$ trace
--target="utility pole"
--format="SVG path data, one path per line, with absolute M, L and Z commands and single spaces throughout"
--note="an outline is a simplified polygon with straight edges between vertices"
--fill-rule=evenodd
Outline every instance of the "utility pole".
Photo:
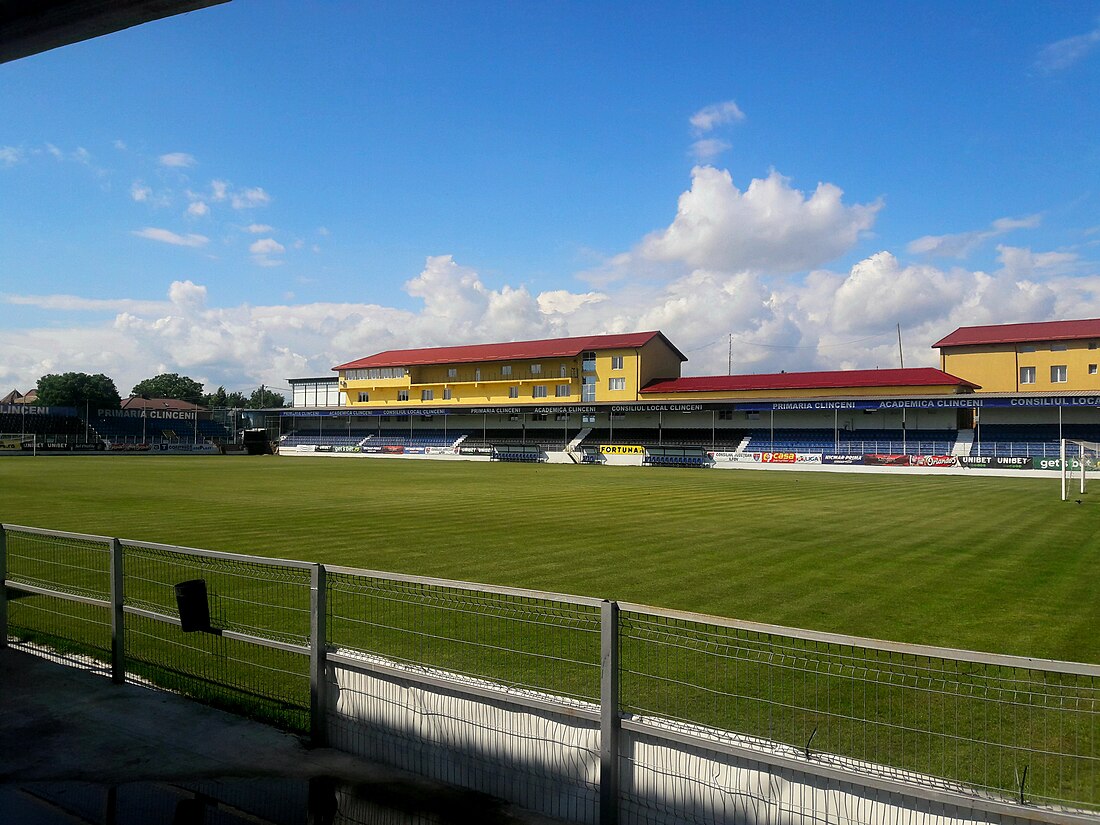
M 902 406 L 902 413 L 901 425 L 902 433 L 902 441 L 903 453 L 907 453 L 906 411 L 906 407 Z M 900 323 L 897 325 L 900 367 L 904 370 L 904 359 Z
M 729 336 L 728 363 L 728 369 L 727 374 L 732 376 L 732 344 L 733 338 L 732 333 Z

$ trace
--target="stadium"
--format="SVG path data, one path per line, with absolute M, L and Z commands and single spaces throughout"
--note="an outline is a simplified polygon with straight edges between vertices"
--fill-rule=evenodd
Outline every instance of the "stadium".
M 1100 708 L 1093 506 L 1083 487 L 1075 505 L 1061 505 L 1050 479 L 1061 469 L 1092 469 L 1099 434 L 1096 365 L 1100 320 L 961 328 L 938 341 L 939 368 L 683 377 L 684 355 L 660 332 L 390 351 L 338 364 L 333 378 L 292 379 L 293 406 L 256 411 L 208 410 L 164 399 L 132 399 L 120 410 L 43 409 L 12 396 L 1 410 L 6 521 L 0 528 L 7 644 L 129 681 L 136 678 L 307 736 L 310 741 L 512 801 L 527 810 L 569 822 L 879 821 L 1085 824 L 1100 806 Z M 847 475 L 751 472 L 776 468 L 842 471 Z M 200 455 L 277 451 L 251 460 Z M 701 474 L 678 468 L 745 470 Z
M 480 457 L 498 460 L 644 464 L 698 467 L 784 463 L 1056 470 L 1061 440 L 1100 441 L 1100 377 L 1097 372 L 1100 319 L 960 328 L 938 341 L 940 367 L 719 376 L 680 376 L 685 356 L 660 332 L 383 352 L 333 367 L 335 378 L 291 379 L 293 406 L 268 422 L 283 451 Z

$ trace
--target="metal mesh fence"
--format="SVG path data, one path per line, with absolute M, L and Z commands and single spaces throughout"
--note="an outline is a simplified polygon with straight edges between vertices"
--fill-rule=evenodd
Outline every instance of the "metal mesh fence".
M 580 701 L 599 702 L 600 612 L 594 602 L 577 603 L 450 584 L 408 580 L 331 569 L 328 576 L 328 642 L 333 646 L 411 666 L 433 668 L 468 677 L 490 680 L 505 686 L 545 692 Z
M 303 654 L 260 646 L 252 643 L 209 633 L 182 633 L 178 627 L 141 616 L 129 616 L 126 627 L 127 669 L 161 687 L 181 693 L 204 702 L 285 728 L 302 732 L 309 731 L 309 659 Z
M 111 660 L 111 630 L 108 611 L 104 607 L 72 601 L 53 596 L 27 593 L 9 594 L 9 633 L 18 640 L 32 644 L 36 651 L 50 650 L 55 658 L 83 666 L 98 662 L 105 668 Z
M 107 600 L 110 592 L 110 561 L 111 539 L 100 537 L 10 529 L 6 531 L 7 577 L 11 581 L 44 588 L 57 592 Z
M 708 729 L 708 733 L 750 748 L 799 754 L 856 771 L 943 789 L 974 789 L 993 797 L 1037 804 L 1100 807 L 1100 679 L 1094 676 L 1007 665 L 990 656 L 989 662 L 910 654 L 849 643 L 815 640 L 744 627 L 718 625 L 680 617 L 623 609 L 620 629 L 623 710 Z
M 1100 811 L 1100 667 L 897 645 L 621 604 L 618 623 L 620 708 L 657 732 L 670 729 L 708 741 L 925 788 L 1039 805 Z M 331 567 L 325 578 L 325 638 L 334 659 L 354 660 L 378 682 L 441 687 L 439 713 L 413 708 L 416 726 L 378 731 L 365 724 L 334 733 L 363 740 L 363 748 L 393 762 L 385 753 L 420 748 L 413 768 L 494 791 L 509 764 L 531 764 L 529 783 L 570 775 L 577 794 L 568 805 L 588 805 L 597 750 L 583 736 L 545 765 L 534 764 L 566 739 L 556 722 L 495 742 L 491 734 L 513 724 L 474 714 L 464 703 L 510 691 L 518 703 L 591 718 L 601 698 L 601 602 L 591 599 Z M 311 565 L 135 542 L 119 542 L 124 573 L 126 669 L 158 685 L 294 730 L 311 731 L 311 656 Z M 7 618 L 10 635 L 61 652 L 111 663 L 111 539 L 5 527 Z M 364 680 L 331 686 L 337 701 L 373 719 L 393 719 L 413 701 L 398 690 Z M 178 624 L 175 583 L 202 578 L 210 603 L 210 632 L 186 634 Z M 460 752 L 478 756 L 478 770 L 445 755 Z
M 278 563 L 137 542 L 122 542 L 125 558 L 125 605 L 162 615 L 177 616 L 175 584 L 200 578 L 205 582 L 212 633 L 185 633 L 178 627 L 137 614 L 126 618 L 126 649 L 129 669 L 161 685 L 207 702 L 296 730 L 309 730 L 309 659 L 305 652 L 279 649 L 225 635 L 230 632 L 306 648 L 310 638 L 310 570 L 303 563 Z
M 125 557 L 125 605 L 173 616 L 177 614 L 175 583 L 202 578 L 206 583 L 212 627 L 299 645 L 308 645 L 310 633 L 310 573 L 307 565 L 273 564 L 265 561 L 192 551 L 161 545 L 122 541 Z
M 101 605 L 67 599 L 53 595 L 12 588 L 8 592 L 8 629 L 16 639 L 33 644 L 38 650 L 50 650 L 54 656 L 86 667 L 92 662 L 109 662 L 111 647 L 110 615 L 106 606 L 110 597 L 110 562 L 111 540 L 106 538 L 29 530 L 5 530 L 6 578 L 9 582 L 80 598 L 101 601 Z

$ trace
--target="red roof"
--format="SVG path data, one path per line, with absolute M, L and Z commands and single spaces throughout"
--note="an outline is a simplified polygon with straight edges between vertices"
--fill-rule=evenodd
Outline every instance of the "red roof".
M 333 367 L 332 370 L 412 366 L 497 361 L 524 360 L 575 357 L 586 351 L 638 348 L 659 337 L 683 362 L 688 359 L 659 331 L 636 333 L 588 336 L 530 341 L 388 351 Z
M 904 369 L 856 370 L 747 375 L 690 377 L 652 382 L 640 391 L 644 393 L 705 392 L 719 392 L 887 387 L 920 387 L 949 385 L 976 388 L 980 386 L 934 368 L 909 368 Z
M 184 411 L 205 410 L 206 408 L 184 400 L 161 398 L 144 398 L 140 396 L 131 396 L 121 402 L 121 409 L 134 409 Z
M 934 344 L 933 348 L 990 344 L 1000 344 L 1093 338 L 1100 338 L 1100 319 L 1076 320 L 961 327 Z

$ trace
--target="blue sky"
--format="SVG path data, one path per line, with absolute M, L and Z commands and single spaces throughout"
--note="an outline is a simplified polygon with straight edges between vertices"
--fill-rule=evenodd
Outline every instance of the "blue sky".
M 732 334 L 735 373 L 897 365 L 896 324 L 902 325 L 908 366 L 936 363 L 930 344 L 959 325 L 1100 316 L 1100 9 L 1096 3 L 750 4 L 291 3 L 239 0 L 0 66 L 0 389 L 29 389 L 47 371 L 106 372 L 125 394 L 136 381 L 167 370 L 235 390 L 328 372 L 330 366 L 383 349 L 660 328 L 689 355 L 685 374 L 725 373 Z

